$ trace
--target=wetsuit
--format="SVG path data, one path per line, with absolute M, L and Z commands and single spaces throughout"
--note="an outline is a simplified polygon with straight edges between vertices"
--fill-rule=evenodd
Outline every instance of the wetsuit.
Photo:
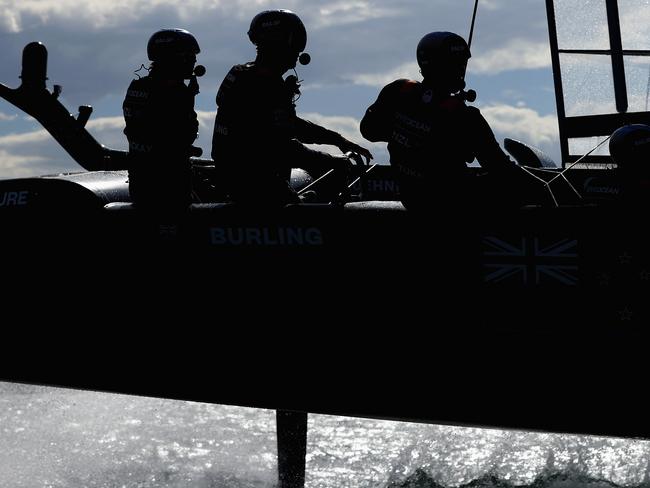
M 491 129 L 477 108 L 465 105 L 462 99 L 452 96 L 437 97 L 435 92 L 424 84 L 416 81 L 401 79 L 393 82 L 383 88 L 374 104 L 369 107 L 361 122 L 360 130 L 364 137 L 373 142 L 382 141 L 387 142 L 391 165 L 396 169 L 402 202 L 409 209 L 423 208 L 444 203 L 451 203 L 459 205 L 472 205 L 492 193 L 495 198 L 500 198 L 494 185 L 476 185 L 476 178 L 466 165 L 476 158 L 491 177 L 492 181 L 518 173 L 517 167 L 500 148 Z
M 181 81 L 160 80 L 153 72 L 148 76 L 132 81 L 122 106 L 126 125 L 124 131 L 129 142 L 129 189 L 132 200 L 136 205 L 160 209 L 181 210 L 187 207 L 191 201 L 191 168 L 189 159 L 191 147 L 198 134 L 198 124 L 197 115 L 194 109 L 194 96 L 190 89 Z
M 222 167 L 229 180 L 229 194 L 235 202 L 254 205 L 281 206 L 299 201 L 289 184 L 291 168 L 303 168 L 315 178 L 330 168 L 341 167 L 342 159 L 306 147 L 303 143 L 339 145 L 344 139 L 341 135 L 297 116 L 293 99 L 295 92 L 280 76 L 269 74 L 252 62 L 234 66 L 226 76 L 218 90 L 216 101 L 218 108 L 215 120 L 212 148 L 212 156 L 216 165 Z

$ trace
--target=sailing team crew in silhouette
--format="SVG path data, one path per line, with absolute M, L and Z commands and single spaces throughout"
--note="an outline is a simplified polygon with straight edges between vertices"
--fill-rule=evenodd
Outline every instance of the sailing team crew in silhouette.
M 129 190 L 132 201 L 136 206 L 154 210 L 176 212 L 184 210 L 191 202 L 191 174 L 190 155 L 200 155 L 201 150 L 192 145 L 198 134 L 198 121 L 194 106 L 194 99 L 199 89 L 195 78 L 206 71 L 201 65 L 195 68 L 196 56 L 200 51 L 199 44 L 191 33 L 182 29 L 162 29 L 152 34 L 147 45 L 147 56 L 152 63 L 147 75 L 134 80 L 130 83 L 123 104 L 123 112 L 126 125 L 124 131 L 129 143 Z M 184 81 L 190 79 L 187 86 Z
M 350 141 L 338 133 L 296 116 L 295 100 L 300 91 L 297 76 L 282 77 L 289 69 L 294 69 L 298 60 L 303 64 L 309 63 L 309 55 L 303 52 L 307 41 L 306 29 L 301 20 L 294 12 L 287 10 L 267 10 L 256 15 L 251 21 L 248 37 L 258 50 L 254 61 L 232 67 L 219 88 L 216 98 L 218 108 L 215 120 L 211 154 L 217 166 L 224 168 L 227 176 L 231 199 L 240 204 L 257 206 L 276 207 L 301 201 L 289 184 L 291 168 L 304 168 L 314 178 L 333 168 L 344 174 L 352 166 L 352 158 L 344 154 L 336 156 L 308 148 L 304 144 L 326 144 L 338 147 L 343 153 L 356 152 L 368 160 L 373 157 L 368 150 Z
M 443 204 L 459 208 L 496 203 L 518 203 L 518 198 L 511 187 L 513 180 L 525 178 L 523 171 L 502 151 L 490 127 L 477 108 L 465 104 L 466 99 L 472 101 L 476 93 L 464 91 L 466 66 L 471 55 L 469 47 L 463 38 L 451 32 L 433 32 L 424 36 L 418 44 L 416 54 L 423 80 L 398 79 L 385 86 L 380 92 L 378 98 L 367 110 L 360 124 L 361 134 L 371 142 L 387 141 L 391 165 L 395 168 L 402 202 L 407 209 L 419 211 Z M 466 163 L 470 163 L 476 158 L 487 173 L 487 177 L 477 178 L 470 171 Z
M 521 204 L 517 188 L 526 176 L 501 149 L 491 129 L 477 108 L 465 105 L 476 96 L 472 91 L 465 92 L 465 72 L 471 53 L 465 40 L 452 32 L 432 32 L 422 38 L 417 47 L 417 61 L 423 76 L 422 82 L 400 78 L 384 87 L 361 121 L 361 134 L 371 142 L 387 141 L 390 159 L 400 186 L 400 198 L 408 210 L 421 210 L 442 203 L 459 207 L 500 203 Z M 309 55 L 304 53 L 307 37 L 305 26 L 296 14 L 288 10 L 265 10 L 251 20 L 248 36 L 257 49 L 255 61 L 233 66 L 219 86 L 211 154 L 225 181 L 230 199 L 240 204 L 275 208 L 302 201 L 290 185 L 291 168 L 303 168 L 316 178 L 332 168 L 344 176 L 355 161 L 348 152 L 360 154 L 368 161 L 373 158 L 370 152 L 339 134 L 297 116 L 295 105 L 300 86 L 297 76 L 281 77 L 289 70 L 309 62 Z M 191 202 L 191 155 L 199 155 L 201 150 L 192 146 L 198 134 L 198 122 L 193 100 L 199 89 L 195 79 L 205 71 L 194 68 L 200 48 L 193 35 L 184 29 L 163 29 L 151 36 L 147 48 L 148 57 L 153 62 L 148 75 L 131 82 L 123 106 L 129 149 L 129 189 L 135 205 L 177 209 L 186 208 Z M 335 145 L 345 154 L 336 156 L 308 148 L 309 143 Z M 476 177 L 466 166 L 476 158 L 488 176 Z

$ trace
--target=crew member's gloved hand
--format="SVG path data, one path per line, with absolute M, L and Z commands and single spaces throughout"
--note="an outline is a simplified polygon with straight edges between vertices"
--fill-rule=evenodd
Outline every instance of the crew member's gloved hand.
M 334 169 L 344 172 L 346 174 L 350 174 L 354 169 L 355 165 L 355 161 L 351 157 L 346 154 L 342 155 L 331 155 L 334 159 Z
M 346 153 L 351 152 L 358 153 L 366 159 L 367 164 L 373 157 L 370 151 L 344 138 L 337 146 L 342 152 Z
M 361 155 L 359 153 L 351 151 L 349 151 L 344 154 L 352 161 L 352 163 L 358 167 L 364 167 L 368 165 L 363 159 Z
M 203 153 L 203 152 L 202 148 L 195 146 L 190 146 L 190 148 L 189 152 L 191 157 L 200 157 Z

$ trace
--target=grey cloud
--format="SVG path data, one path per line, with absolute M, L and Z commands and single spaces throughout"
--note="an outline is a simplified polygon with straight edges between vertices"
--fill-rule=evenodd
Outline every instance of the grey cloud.
M 343 24 L 334 24 L 325 29 L 313 32 L 309 47 L 314 53 L 314 68 L 309 74 L 320 81 L 324 79 L 333 82 L 352 79 L 359 74 L 381 74 L 415 60 L 415 49 L 420 38 L 429 31 L 440 30 L 454 31 L 467 38 L 469 31 L 473 2 L 416 0 L 408 2 L 408 7 L 383 18 L 371 19 L 353 25 Z M 525 39 L 532 43 L 548 43 L 548 38 L 543 3 L 536 0 L 520 0 L 506 4 L 496 4 L 491 8 L 479 8 L 472 49 L 474 62 L 485 54 L 507 45 L 513 38 Z M 393 1 L 372 2 L 375 7 L 393 6 Z
M 301 117 L 340 133 L 348 139 L 368 149 L 373 155 L 373 163 L 382 164 L 389 164 L 389 157 L 385 143 L 371 143 L 363 138 L 359 131 L 360 120 L 354 117 L 344 116 L 327 116 L 317 113 L 305 113 L 300 115 Z M 340 154 L 341 152 L 338 148 L 331 146 L 317 145 L 313 145 L 314 149 L 332 154 Z
M 111 2 L 62 0 L 58 2 L 43 0 L 39 9 L 23 7 L 17 1 L 10 4 L 8 12 L 19 12 L 21 30 L 13 33 L 6 27 L 8 16 L 0 25 L 4 54 L 0 69 L 0 80 L 7 84 L 19 74 L 21 48 L 31 40 L 43 40 L 50 50 L 50 79 L 64 85 L 72 104 L 95 103 L 104 96 L 121 94 L 139 63 L 146 63 L 145 46 L 149 35 L 159 28 L 177 26 L 187 28 L 195 34 L 203 48 L 199 60 L 209 69 L 202 86 L 216 87 L 231 65 L 254 58 L 254 49 L 245 35 L 253 13 L 266 8 L 290 7 L 301 15 L 309 31 L 308 49 L 315 61 L 303 71 L 310 81 L 329 84 L 345 82 L 360 74 L 383 73 L 414 60 L 416 44 L 422 35 L 432 30 L 453 30 L 467 37 L 473 2 L 454 0 L 413 0 L 403 4 L 388 0 L 342 2 L 321 0 L 261 1 L 256 2 L 195 0 L 179 6 L 178 2 Z M 480 8 L 474 40 L 474 58 L 479 59 L 482 54 L 506 45 L 512 38 L 524 38 L 533 43 L 546 42 L 543 4 L 538 0 L 520 0 L 506 4 L 492 1 Z
M 6 114 L 2 112 L 0 112 L 0 121 L 11 121 L 16 119 L 18 115 L 14 114 Z
M 32 176 L 60 172 L 72 172 L 82 170 L 43 128 L 24 132 L 0 136 L 0 178 Z M 388 157 L 384 144 L 371 144 L 362 139 L 358 131 L 359 121 L 352 117 L 326 116 L 316 113 L 307 113 L 300 116 L 339 132 L 349 139 L 371 149 L 378 163 L 388 163 Z M 127 150 L 127 143 L 123 133 L 124 119 L 120 116 L 98 118 L 88 122 L 87 129 L 100 143 L 112 149 Z M 215 111 L 198 111 L 198 115 L 201 135 L 196 144 L 203 149 L 204 155 L 210 155 L 212 130 Z M 314 145 L 315 149 L 335 154 L 341 154 L 338 148 L 320 145 Z
M 485 52 L 472 63 L 471 68 L 474 73 L 483 74 L 496 74 L 507 71 L 511 71 L 519 69 L 551 68 L 551 58 L 550 49 L 547 43 L 541 42 L 531 42 L 525 39 L 514 39 L 502 47 Z
M 52 167 L 46 158 L 37 156 L 28 156 L 16 155 L 2 149 L 0 149 L 0 179 L 9 178 L 17 178 L 34 176 L 52 172 Z
M 0 178 L 8 178 L 27 177 L 66 172 L 73 172 L 82 170 L 58 144 L 50 136 L 21 146 L 15 145 L 10 148 L 0 147 Z
M 0 178 L 5 177 L 32 176 L 47 173 L 81 171 L 80 167 L 58 144 L 44 128 L 0 136 Z M 92 118 L 86 126 L 91 135 L 99 142 L 110 149 L 127 150 L 128 146 L 123 131 L 125 125 L 122 116 Z M 209 155 L 210 151 L 212 128 L 215 113 L 208 111 L 197 111 L 200 125 L 200 137 L 197 141 L 197 145 L 203 149 L 205 155 Z
M 0 136 L 0 178 L 33 176 L 66 172 L 82 171 L 82 169 L 51 136 L 44 128 L 20 133 L 16 133 Z M 89 121 L 87 126 L 90 133 L 101 143 L 113 149 L 126 149 L 126 141 L 122 133 L 124 122 L 122 117 L 105 117 Z
M 481 112 L 489 123 L 497 138 L 502 143 L 505 137 L 516 139 L 536 147 L 540 149 L 554 160 L 559 163 L 561 159 L 557 142 L 558 136 L 557 118 L 553 115 L 542 115 L 527 106 L 493 105 L 481 106 Z
M 451 30 L 467 37 L 474 1 L 470 0 L 411 0 L 404 2 L 389 0 L 286 0 L 189 0 L 183 4 L 170 0 L 156 2 L 127 0 L 40 0 L 36 2 L 5 1 L 6 9 L 0 15 L 0 40 L 3 46 L 0 81 L 10 86 L 19 85 L 21 51 L 24 45 L 33 40 L 42 40 L 49 49 L 49 83 L 63 84 L 62 101 L 73 113 L 80 104 L 98 104 L 110 99 L 113 109 L 107 115 L 118 115 L 121 111 L 120 101 L 135 69 L 147 62 L 145 49 L 148 36 L 162 27 L 184 27 L 195 34 L 203 49 L 198 59 L 209 71 L 200 81 L 204 104 L 196 107 L 206 113 L 214 109 L 214 93 L 231 65 L 254 59 L 255 51 L 246 34 L 250 20 L 256 12 L 269 8 L 288 8 L 297 12 L 305 22 L 309 35 L 307 50 L 314 60 L 309 66 L 297 68 L 307 84 L 344 90 L 365 77 L 376 82 L 368 90 L 368 101 L 374 100 L 379 83 L 392 77 L 415 76 L 415 47 L 422 35 L 433 30 Z M 514 39 L 525 39 L 531 46 L 544 45 L 547 41 L 544 5 L 540 0 L 483 0 L 479 9 L 470 65 L 487 73 L 493 63 L 486 61 Z M 199 143 L 209 155 L 212 115 L 206 115 L 203 121 Z M 102 132 L 98 140 L 111 146 L 125 140 L 116 127 L 112 132 Z M 49 147 L 41 153 L 67 163 L 67 155 Z M 0 111 L 7 112 L 0 101 Z
M 0 136 L 0 178 L 32 176 L 47 173 L 79 171 L 81 169 L 52 138 L 44 129 L 40 129 L 23 133 Z M 559 152 L 555 141 L 557 137 L 557 124 L 555 118 L 549 115 L 543 116 L 532 109 L 524 106 L 516 107 L 505 105 L 489 105 L 481 108 L 482 112 L 491 125 L 498 140 L 502 143 L 504 137 L 508 137 L 521 140 L 541 149 L 559 163 Z M 370 143 L 361 137 L 358 130 L 359 121 L 356 117 L 342 116 L 328 116 L 317 113 L 302 113 L 302 117 L 341 133 L 347 138 L 371 150 L 375 163 L 388 164 L 389 158 L 385 143 Z M 122 132 L 125 123 L 120 116 L 99 118 L 88 123 L 88 129 L 99 142 L 111 148 L 126 150 L 126 141 Z M 210 137 L 214 116 L 213 111 L 199 111 L 200 132 L 209 136 L 200 138 L 197 142 L 207 156 L 210 151 Z M 315 149 L 335 154 L 341 153 L 338 148 L 314 144 Z

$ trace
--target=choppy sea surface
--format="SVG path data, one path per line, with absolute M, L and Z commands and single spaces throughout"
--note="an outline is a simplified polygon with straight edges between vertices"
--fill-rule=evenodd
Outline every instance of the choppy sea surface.
M 0 488 L 17 488 L 109 488 L 195 487 L 204 488 L 273 488 L 277 483 L 275 412 L 267 410 L 147 398 L 7 383 L 0 383 Z M 650 487 L 650 441 L 456 427 L 316 415 L 310 415 L 309 423 L 306 483 L 307 488 L 432 488 L 453 487 L 476 488 L 507 488 L 518 486 L 541 488 L 569 488 Z

